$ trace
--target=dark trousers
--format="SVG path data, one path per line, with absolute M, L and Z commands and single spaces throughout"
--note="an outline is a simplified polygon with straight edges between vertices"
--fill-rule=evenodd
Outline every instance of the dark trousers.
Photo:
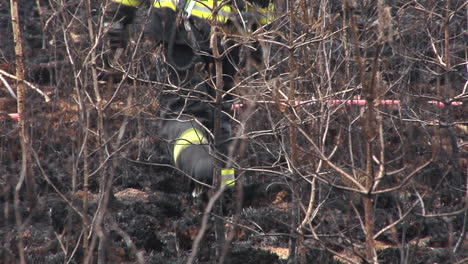
M 166 117 L 162 120 L 161 135 L 163 139 L 167 142 L 167 151 L 169 156 L 176 167 L 187 176 L 195 180 L 211 185 L 213 182 L 213 178 L 216 172 L 215 168 L 219 169 L 224 168 L 228 154 L 229 147 L 231 140 L 231 125 L 229 116 L 225 114 L 220 114 L 220 130 L 216 140 L 212 137 L 213 133 L 213 122 L 205 122 L 206 116 L 184 115 L 174 116 L 171 118 Z M 211 108 L 206 102 L 204 107 L 210 109 Z M 207 115 L 212 118 L 213 114 Z

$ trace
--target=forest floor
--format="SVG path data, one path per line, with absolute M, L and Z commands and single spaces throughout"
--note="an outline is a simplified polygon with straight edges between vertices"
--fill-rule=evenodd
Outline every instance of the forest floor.
M 31 89 L 26 93 L 27 107 L 25 116 L 30 126 L 31 145 L 30 170 L 34 184 L 30 189 L 26 182 L 17 193 L 20 199 L 15 207 L 15 191 L 21 166 L 21 154 L 18 135 L 18 120 L 14 120 L 7 114 L 16 113 L 16 103 L 0 82 L 0 263 L 18 263 L 19 257 L 18 244 L 22 243 L 27 263 L 82 263 L 85 251 L 83 244 L 84 237 L 90 234 L 83 231 L 83 203 L 86 197 L 89 204 L 87 213 L 91 222 L 97 221 L 95 214 L 101 205 L 99 170 L 90 178 L 89 190 L 85 192 L 81 182 L 84 172 L 82 161 L 77 161 L 84 134 L 78 105 L 71 85 L 67 90 L 60 90 L 49 78 L 55 78 L 62 66 L 52 59 L 57 54 L 55 49 L 42 50 L 28 43 L 25 54 L 28 59 L 26 72 L 29 80 L 53 99 L 46 103 L 44 97 Z M 117 157 L 111 156 L 105 166 L 106 175 L 113 175 L 112 194 L 103 223 L 102 236 L 107 238 L 101 246 L 107 263 L 137 263 L 139 255 L 148 263 L 185 263 L 192 252 L 194 241 L 201 228 L 204 209 L 208 199 L 195 199 L 191 197 L 192 186 L 189 180 L 171 167 L 162 145 L 158 138 L 154 115 L 149 115 L 144 112 L 158 109 L 158 102 L 150 98 L 144 106 L 138 105 L 128 112 L 127 94 L 119 94 L 113 101 L 104 119 L 111 131 L 118 131 L 123 119 L 127 121 L 133 137 Z M 197 263 L 215 263 L 218 259 L 214 223 L 221 219 L 227 235 L 234 234 L 234 239 L 224 263 L 231 264 L 264 264 L 287 263 L 291 237 L 300 238 L 299 234 L 292 229 L 294 205 L 288 178 L 276 178 L 258 173 L 246 176 L 242 190 L 242 209 L 236 213 L 238 190 L 228 189 L 223 196 L 223 208 L 210 213 L 208 225 L 200 247 Z M 422 218 L 412 210 L 405 219 L 405 224 L 395 226 L 376 240 L 379 259 L 383 263 L 468 263 L 468 234 L 457 253 L 452 252 L 458 238 L 455 234 L 467 225 L 462 214 L 455 217 Z M 330 197 L 321 205 L 323 209 L 309 225 L 317 228 L 302 235 L 307 263 L 364 263 L 365 249 L 361 223 L 350 215 L 363 214 L 360 198 L 345 191 L 332 188 L 323 184 L 323 191 Z M 0 69 L 14 74 L 13 41 L 4 41 L 3 36 L 11 37 L 8 5 L 2 2 L 0 8 Z M 395 198 L 382 195 L 375 200 L 376 228 L 380 229 L 389 221 L 400 217 L 398 203 Z M 429 202 L 442 212 L 453 212 L 461 209 L 463 195 L 454 195 L 448 185 L 437 189 L 446 199 Z M 27 20 L 24 34 L 25 40 L 29 43 L 42 43 L 41 31 L 34 21 Z M 415 184 L 418 190 L 430 192 L 433 185 Z M 299 200 L 304 204 L 308 204 L 310 193 L 305 190 Z M 244 162 L 256 162 L 258 157 L 249 151 Z M 90 153 L 90 166 L 95 166 L 99 155 Z M 37 11 L 32 7 L 27 13 L 37 18 Z M 107 76 L 100 76 L 100 82 L 105 88 Z M 329 235 L 329 230 L 342 230 L 334 235 Z M 306 181 L 300 188 L 308 190 L 309 186 Z M 90 111 L 91 118 L 95 118 L 96 112 Z M 397 240 L 404 233 L 404 241 Z M 93 261 L 98 259 L 97 249 Z M 129 84 L 125 89 L 135 89 Z M 92 140 L 90 146 L 98 146 Z
M 111 199 L 104 223 L 107 238 L 106 243 L 107 263 L 137 263 L 137 255 L 142 254 L 146 263 L 185 263 L 190 255 L 194 241 L 201 227 L 201 221 L 206 200 L 202 201 L 192 198 L 190 181 L 171 167 L 157 139 L 150 135 L 132 142 L 130 148 L 144 146 L 139 153 L 140 159 L 132 155 L 119 160 L 114 170 L 110 170 L 114 177 L 112 189 L 115 197 Z M 26 189 L 22 188 L 19 207 L 22 214 L 21 230 L 16 224 L 14 201 L 14 188 L 20 161 L 16 122 L 6 117 L 3 121 L 4 140 L 2 146 L 4 161 L 8 160 L 8 166 L 2 179 L 2 194 L 0 198 L 0 237 L 1 241 L 0 254 L 2 263 L 17 263 L 18 257 L 17 243 L 18 237 L 22 237 L 27 263 L 79 263 L 83 256 L 83 222 L 71 206 L 82 208 L 85 193 L 80 186 L 74 193 L 70 188 L 70 174 L 63 170 L 71 169 L 72 152 L 64 151 L 75 137 L 73 124 L 76 108 L 65 103 L 57 103 L 53 109 L 34 115 L 37 122 L 35 132 L 43 129 L 49 133 L 60 133 L 60 137 L 55 135 L 50 146 L 42 146 L 42 153 L 50 155 L 41 164 L 33 162 L 37 182 L 34 200 L 29 200 Z M 233 229 L 232 220 L 236 217 L 235 239 L 231 246 L 231 250 L 224 263 L 253 264 L 287 263 L 291 221 L 292 196 L 286 184 L 259 175 L 248 178 L 243 189 L 243 207 L 239 215 L 235 216 L 235 190 L 229 190 L 225 193 L 223 214 L 212 213 L 198 256 L 198 263 L 216 263 L 216 240 L 213 225 L 215 219 L 222 219 L 228 235 Z M 427 218 L 424 222 L 416 221 L 406 227 L 407 248 L 401 248 L 392 237 L 392 232 L 377 239 L 378 258 L 384 263 L 399 263 L 403 251 L 412 252 L 409 263 L 453 263 L 468 256 L 468 250 L 466 240 L 459 254 L 454 254 L 451 246 L 457 238 L 448 236 L 452 228 L 462 228 L 462 218 L 458 218 L 451 227 L 445 220 Z M 364 245 L 352 236 L 361 237 L 356 228 L 360 224 L 349 219 L 351 205 L 340 204 L 333 198 L 325 203 L 326 208 L 314 221 L 320 230 L 340 228 L 347 231 L 348 242 L 341 237 L 325 237 L 317 240 L 312 233 L 307 233 L 305 241 L 308 263 L 352 263 L 324 249 L 328 248 L 352 261 L 361 262 L 356 256 L 364 255 Z M 375 203 L 377 219 L 385 219 L 390 211 L 396 213 L 394 201 L 383 196 Z M 98 179 L 93 177 L 88 194 L 90 218 L 95 213 L 100 201 Z M 330 196 L 349 197 L 359 211 L 359 200 L 339 190 L 331 190 Z M 459 197 L 452 201 L 445 201 L 444 211 L 456 211 Z M 33 94 L 31 103 L 43 104 L 43 97 Z M 63 192 L 66 198 L 60 196 L 54 187 Z M 63 167 L 60 163 L 70 164 Z M 302 202 L 307 203 L 306 196 Z

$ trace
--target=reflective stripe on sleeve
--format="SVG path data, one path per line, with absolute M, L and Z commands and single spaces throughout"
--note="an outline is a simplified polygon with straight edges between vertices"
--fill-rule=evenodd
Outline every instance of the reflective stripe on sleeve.
M 272 2 L 267 8 L 252 8 L 251 6 L 247 6 L 247 11 L 252 13 L 255 12 L 257 13 L 257 20 L 260 25 L 264 25 L 269 23 L 273 21 L 274 20 L 274 16 L 275 6 Z
M 176 6 L 178 1 L 176 0 L 154 0 L 153 7 L 156 8 L 169 8 L 173 10 L 174 11 L 176 11 Z
M 223 169 L 222 168 L 221 173 L 222 176 L 233 175 L 235 174 L 235 170 L 233 169 Z
M 196 3 L 194 7 L 191 11 L 191 15 L 204 19 L 208 20 L 212 18 L 212 10 L 214 6 L 214 1 L 212 0 L 202 0 L 204 1 L 196 0 L 188 0 L 191 1 L 196 1 Z M 217 16 L 217 21 L 222 22 L 227 22 L 228 18 L 232 11 L 231 7 L 227 5 L 223 5 L 220 9 Z M 220 2 L 222 1 L 218 1 L 218 3 Z
M 132 7 L 136 7 L 140 6 L 141 2 L 140 0 L 112 0 L 113 2 L 118 3 L 123 5 Z
M 197 17 L 208 20 L 212 19 L 212 11 L 214 4 L 214 0 L 187 0 L 186 6 L 191 8 L 187 10 L 189 14 L 187 15 Z M 178 0 L 155 0 L 153 6 L 155 8 L 169 8 L 174 11 L 176 11 Z M 217 20 L 220 22 L 227 22 L 227 21 L 232 10 L 230 6 L 225 5 L 218 11 Z
M 212 12 L 214 4 L 214 0 L 191 0 L 187 0 L 187 6 L 189 6 L 192 1 L 196 3 L 191 5 L 191 10 L 186 10 L 189 12 L 188 16 L 193 16 L 208 20 L 212 19 Z M 267 8 L 258 8 L 247 7 L 248 12 L 257 12 L 257 21 L 263 25 L 273 21 L 274 17 L 273 12 L 275 8 L 274 4 L 270 4 Z M 153 5 L 154 8 L 168 8 L 176 12 L 178 0 L 154 0 Z M 232 7 L 228 5 L 224 5 L 218 12 L 216 20 L 223 23 L 227 22 L 232 12 Z M 141 6 L 142 0 L 112 0 L 113 2 L 121 4 L 126 6 L 137 7 Z
M 194 145 L 207 144 L 208 142 L 203 133 L 199 130 L 195 128 L 190 128 L 186 130 L 185 130 L 176 141 L 174 147 L 173 154 L 174 162 L 177 166 L 177 160 L 183 150 L 192 145 Z

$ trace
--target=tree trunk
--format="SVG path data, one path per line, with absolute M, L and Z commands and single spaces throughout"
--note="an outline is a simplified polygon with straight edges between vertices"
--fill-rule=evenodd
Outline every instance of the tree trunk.
M 15 44 L 16 68 L 17 88 L 17 111 L 20 117 L 18 125 L 19 127 L 19 137 L 21 148 L 21 163 L 20 176 L 17 183 L 14 196 L 15 212 L 15 218 L 17 230 L 17 245 L 21 264 L 26 263 L 24 252 L 24 244 L 22 238 L 22 219 L 19 201 L 19 193 L 25 180 L 26 180 L 28 192 L 30 196 L 29 198 L 32 198 L 32 191 L 34 186 L 27 183 L 31 183 L 31 179 L 29 179 L 27 174 L 28 170 L 27 138 L 25 126 L 24 103 L 25 86 L 24 81 L 23 50 L 20 23 L 19 23 L 18 0 L 10 0 L 11 10 L 11 16 L 14 40 Z

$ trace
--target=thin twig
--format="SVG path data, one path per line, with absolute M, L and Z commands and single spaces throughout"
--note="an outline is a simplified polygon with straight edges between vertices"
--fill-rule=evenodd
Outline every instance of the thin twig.
M 45 102 L 49 102 L 51 100 L 49 96 L 34 85 L 31 83 L 23 79 L 23 80 L 20 81 L 28 86 L 32 89 L 39 93 L 40 95 L 44 97 L 45 101 Z M 21 80 L 20 79 L 13 75 L 5 71 L 0 69 L 0 74 L 1 74 L 7 77 L 15 80 L 19 81 Z
M 15 93 L 9 84 L 3 77 L 4 76 L 0 75 L 0 81 L 2 81 L 2 82 L 5 86 L 10 94 L 14 99 L 17 99 L 17 97 Z

